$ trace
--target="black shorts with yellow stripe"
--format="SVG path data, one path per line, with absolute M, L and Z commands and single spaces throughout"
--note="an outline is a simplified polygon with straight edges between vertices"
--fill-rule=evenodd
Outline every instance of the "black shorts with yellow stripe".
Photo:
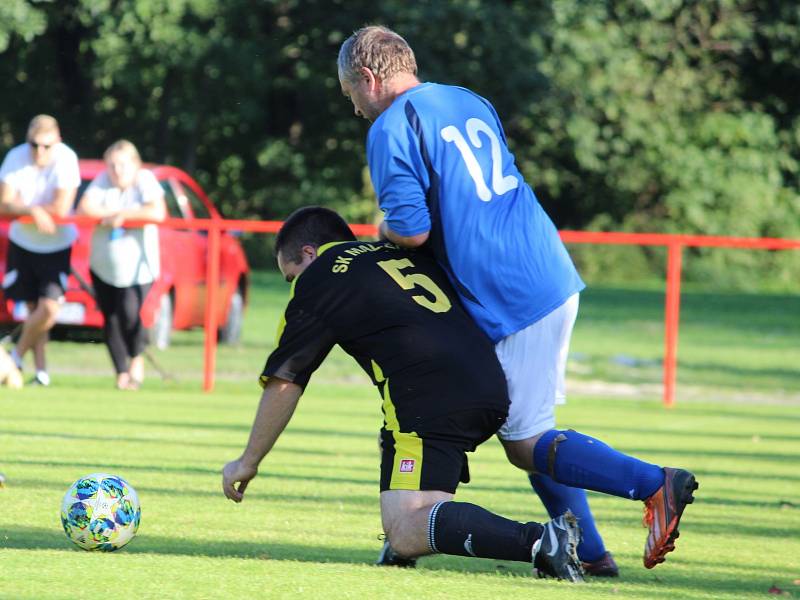
M 493 435 L 506 420 L 506 412 L 493 409 L 469 409 L 427 420 L 419 425 L 414 432 L 404 432 L 381 429 L 381 473 L 380 490 L 437 490 L 454 494 L 459 483 L 469 483 L 470 477 L 466 452 L 470 452 Z

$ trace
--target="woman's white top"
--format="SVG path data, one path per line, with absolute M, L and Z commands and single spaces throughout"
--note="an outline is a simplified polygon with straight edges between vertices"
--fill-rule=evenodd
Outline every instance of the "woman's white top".
M 160 268 L 158 229 L 157 225 L 149 224 L 141 228 L 113 228 L 99 225 L 94 228 L 90 258 L 90 268 L 100 279 L 109 285 L 122 288 L 140 284 L 152 283 L 159 276 Z M 133 185 L 124 190 L 116 187 L 111 183 L 107 171 L 102 172 L 91 183 L 85 193 L 95 206 L 114 211 L 140 207 L 164 197 L 164 191 L 152 171 L 140 168 Z

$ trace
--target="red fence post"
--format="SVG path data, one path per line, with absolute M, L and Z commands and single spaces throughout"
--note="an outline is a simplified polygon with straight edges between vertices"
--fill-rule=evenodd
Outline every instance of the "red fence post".
M 210 221 L 208 232 L 208 245 L 206 291 L 206 301 L 204 325 L 205 333 L 204 378 L 204 391 L 208 392 L 213 391 L 215 374 L 217 341 L 218 319 L 219 310 L 217 305 L 220 269 L 220 250 L 221 226 L 215 221 Z
M 665 337 L 663 402 L 666 407 L 672 407 L 674 403 L 677 365 L 677 350 L 680 302 L 680 293 L 682 262 L 682 243 L 676 239 L 668 244 L 665 313 Z

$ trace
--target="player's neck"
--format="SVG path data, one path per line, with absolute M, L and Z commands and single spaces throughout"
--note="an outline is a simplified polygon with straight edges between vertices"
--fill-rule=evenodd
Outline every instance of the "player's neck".
M 383 82 L 386 97 L 392 102 L 399 96 L 409 90 L 417 86 L 421 83 L 417 77 L 410 73 L 400 73 Z

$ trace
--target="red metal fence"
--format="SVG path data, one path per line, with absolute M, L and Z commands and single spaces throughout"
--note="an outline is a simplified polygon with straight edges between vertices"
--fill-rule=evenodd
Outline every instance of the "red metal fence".
M 666 246 L 668 251 L 666 281 L 663 387 L 663 402 L 668 407 L 674 405 L 677 368 L 677 350 L 680 304 L 680 291 L 682 264 L 682 251 L 684 247 L 718 247 L 775 250 L 800 249 L 800 240 L 772 238 L 746 238 L 692 235 L 571 231 L 560 231 L 561 237 L 565 243 L 575 243 Z M 222 229 L 268 233 L 277 232 L 282 223 L 273 221 L 258 222 L 257 221 L 210 221 L 209 266 L 208 281 L 217 281 L 219 267 L 218 260 L 219 234 Z M 208 295 L 205 330 L 206 331 L 204 389 L 210 392 L 214 386 L 217 323 L 216 318 L 217 313 L 212 294 Z M 373 225 L 350 225 L 355 234 L 361 236 L 377 236 L 377 228 Z
M 677 351 L 680 305 L 680 293 L 683 247 L 707 247 L 776 250 L 800 249 L 800 240 L 775 238 L 741 238 L 737 237 L 669 234 L 571 231 L 560 231 L 561 239 L 566 243 L 663 246 L 667 247 L 664 341 L 663 400 L 667 407 L 674 405 L 677 368 Z M 209 235 L 207 270 L 207 282 L 219 281 L 220 269 L 220 237 L 223 230 L 259 233 L 277 233 L 283 223 L 279 221 L 263 221 L 208 219 L 171 219 L 164 220 L 161 226 L 189 229 L 207 230 Z M 207 285 L 207 297 L 205 317 L 204 373 L 203 390 L 213 391 L 215 381 L 218 317 L 216 298 L 211 285 Z M 350 226 L 356 235 L 366 237 L 378 235 L 376 225 L 355 224 Z M 62 221 L 89 224 L 95 220 L 84 217 L 71 217 Z M 145 223 L 130 221 L 125 226 L 140 226 Z
M 627 245 L 667 246 L 667 258 L 665 308 L 664 358 L 663 379 L 663 403 L 669 407 L 674 404 L 677 369 L 677 350 L 680 306 L 680 293 L 683 247 L 721 247 L 730 248 L 776 250 L 800 249 L 800 240 L 772 238 L 747 238 L 692 235 L 573 231 L 560 231 L 561 237 L 565 243 L 583 243 Z

